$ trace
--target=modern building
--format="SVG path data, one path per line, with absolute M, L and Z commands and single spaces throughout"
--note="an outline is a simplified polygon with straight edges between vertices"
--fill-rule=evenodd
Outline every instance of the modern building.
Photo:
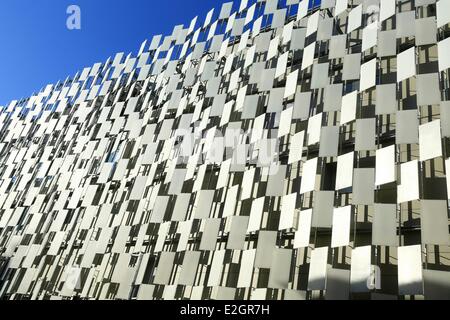
M 324 0 L 312 7 L 308 0 L 244 0 L 210 11 L 204 21 L 196 18 L 187 26 L 177 25 L 170 36 L 156 36 L 143 43 L 136 56 L 120 53 L 38 93 L 0 108 L 0 298 L 8 299 L 450 299 L 450 235 L 449 231 L 450 159 L 450 0 Z

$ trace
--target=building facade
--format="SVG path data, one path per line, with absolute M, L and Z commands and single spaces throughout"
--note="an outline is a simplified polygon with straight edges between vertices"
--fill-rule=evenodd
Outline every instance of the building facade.
M 450 190 L 450 99 L 449 92 L 450 44 L 450 0 L 324 0 L 313 6 L 306 0 L 245 0 L 210 11 L 204 20 L 194 18 L 188 26 L 177 25 L 170 36 L 157 36 L 143 43 L 137 55 L 120 53 L 34 95 L 0 108 L 0 298 L 5 299 L 341 299 L 450 299 L 450 245 L 448 205 Z

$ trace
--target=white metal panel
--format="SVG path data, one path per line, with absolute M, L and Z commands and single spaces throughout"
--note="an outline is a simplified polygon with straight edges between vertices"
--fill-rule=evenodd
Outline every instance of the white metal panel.
M 396 11 L 396 1 L 388 0 L 380 0 L 380 22 L 381 22 L 395 15 Z
M 391 246 L 393 247 L 398 246 L 397 227 L 397 219 L 396 214 L 397 206 L 394 204 L 376 203 L 374 207 L 374 213 L 372 225 L 372 244 L 380 246 Z
M 258 240 L 255 259 L 255 267 L 260 268 L 270 268 L 272 264 L 274 252 L 276 247 L 275 248 L 277 237 L 277 231 L 260 231 L 258 235 Z
M 441 27 L 449 23 L 450 21 L 450 2 L 447 0 L 439 0 L 437 3 L 436 7 L 437 15 L 437 27 Z
M 399 294 L 404 295 L 415 295 L 423 293 L 423 285 L 422 262 L 422 258 L 421 245 L 415 245 L 411 246 L 404 246 L 398 248 L 398 278 Z
M 424 161 L 438 157 L 442 157 L 442 151 L 441 128 L 441 124 L 440 120 L 436 120 L 419 126 L 419 134 L 420 156 L 420 161 Z
M 370 89 L 376 85 L 377 58 L 375 58 L 361 65 L 361 74 L 360 87 L 360 91 L 362 91 Z
M 312 209 L 307 209 L 309 210 L 302 210 L 299 217 L 298 222 L 297 231 L 295 232 L 294 243 L 294 248 L 299 248 L 308 247 L 310 242 L 310 236 L 312 216 Z
M 438 45 L 438 57 L 439 57 L 438 61 L 439 71 L 443 71 L 449 68 L 450 68 L 450 38 L 446 38 L 445 40 L 439 42 Z
M 302 171 L 302 177 L 300 190 L 300 194 L 301 194 L 315 190 L 316 174 L 317 168 L 318 158 L 314 158 L 307 161 L 303 164 Z
M 265 197 L 260 197 L 260 198 L 253 200 L 251 209 L 250 214 L 250 218 L 247 230 L 247 232 L 253 232 L 259 230 L 261 222 L 264 207 Z
M 288 287 L 290 277 L 292 254 L 292 249 L 284 249 L 278 248 L 274 250 L 273 261 L 269 275 L 268 286 L 270 288 L 287 289 Z
M 351 187 L 353 182 L 353 174 L 354 156 L 354 152 L 349 152 L 349 153 L 339 156 L 337 161 L 336 182 L 335 190 L 340 190 L 346 188 Z
M 181 267 L 181 270 L 180 275 L 178 279 L 178 284 L 183 285 L 193 285 L 196 276 L 196 272 L 198 267 L 198 263 L 201 255 L 201 251 L 186 251 L 184 257 L 183 263 Z
M 250 287 L 252 282 L 253 270 L 254 260 L 255 262 L 256 249 L 249 249 L 251 250 L 246 250 L 242 251 L 242 259 L 241 261 L 239 274 L 237 286 L 238 288 L 245 287 Z
M 400 82 L 409 78 L 415 75 L 416 75 L 416 54 L 415 47 L 411 47 L 413 48 L 408 49 L 397 55 L 397 82 Z
M 326 287 L 326 276 L 328 264 L 328 247 L 322 247 L 320 248 L 316 248 L 311 252 L 309 273 L 308 276 L 308 290 L 324 290 Z
M 340 125 L 343 125 L 352 121 L 355 120 L 356 116 L 356 109 L 357 105 L 358 91 L 354 91 L 342 97 L 342 103 L 341 114 Z
M 332 248 L 340 247 L 349 245 L 350 241 L 350 229 L 352 206 L 345 206 L 347 207 L 335 208 L 333 212 L 333 223 L 331 245 Z
M 294 220 L 296 208 L 297 194 L 298 193 L 293 193 L 282 197 L 281 204 L 281 208 L 280 219 L 279 223 L 278 230 L 283 230 L 290 229 L 294 227 Z
M 417 159 L 409 162 L 401 164 L 400 167 L 400 183 L 397 188 L 397 202 L 400 203 L 419 199 L 419 168 Z
M 304 138 L 305 133 L 306 132 L 302 131 L 298 133 L 297 133 L 291 138 L 291 142 L 289 150 L 289 157 L 288 164 L 291 164 L 299 161 L 302 159 Z
M 395 153 L 395 145 L 387 147 L 383 148 L 376 151 L 376 186 L 396 181 Z
M 443 245 L 447 246 L 450 245 L 450 237 L 448 225 L 448 213 L 447 200 L 421 200 L 421 243 L 424 244 L 439 245 Z
M 369 288 L 371 272 L 371 246 L 366 246 L 362 247 L 357 247 L 352 250 L 351 263 L 351 276 L 350 274 L 351 290 L 353 292 L 368 292 Z

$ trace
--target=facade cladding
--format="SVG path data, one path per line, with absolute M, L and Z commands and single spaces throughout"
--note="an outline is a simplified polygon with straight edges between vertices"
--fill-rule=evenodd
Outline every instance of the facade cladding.
M 450 299 L 450 243 L 448 213 L 450 154 L 450 109 L 449 86 L 450 50 L 450 0 L 335 0 L 325 0 L 312 8 L 307 1 L 243 1 L 235 6 L 227 2 L 218 11 L 211 10 L 204 21 L 193 20 L 188 27 L 177 26 L 169 37 L 156 36 L 143 44 L 137 56 L 118 54 L 104 63 L 98 63 L 64 82 L 49 86 L 27 99 L 13 102 L 1 109 L 0 278 L 0 297 L 4 299 L 304 299 Z

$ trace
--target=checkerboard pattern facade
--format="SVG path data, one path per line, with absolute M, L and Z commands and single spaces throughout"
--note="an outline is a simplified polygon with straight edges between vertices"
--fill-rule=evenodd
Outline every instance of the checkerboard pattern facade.
M 188 26 L 177 25 L 170 36 L 157 36 L 143 43 L 137 55 L 120 53 L 27 98 L 0 108 L 0 298 L 8 299 L 256 299 L 450 299 L 450 241 L 448 217 L 450 154 L 450 0 L 324 0 L 312 7 L 308 0 L 243 0 L 238 3 L 226 3 L 218 10 L 211 10 L 203 21 L 194 18 Z

